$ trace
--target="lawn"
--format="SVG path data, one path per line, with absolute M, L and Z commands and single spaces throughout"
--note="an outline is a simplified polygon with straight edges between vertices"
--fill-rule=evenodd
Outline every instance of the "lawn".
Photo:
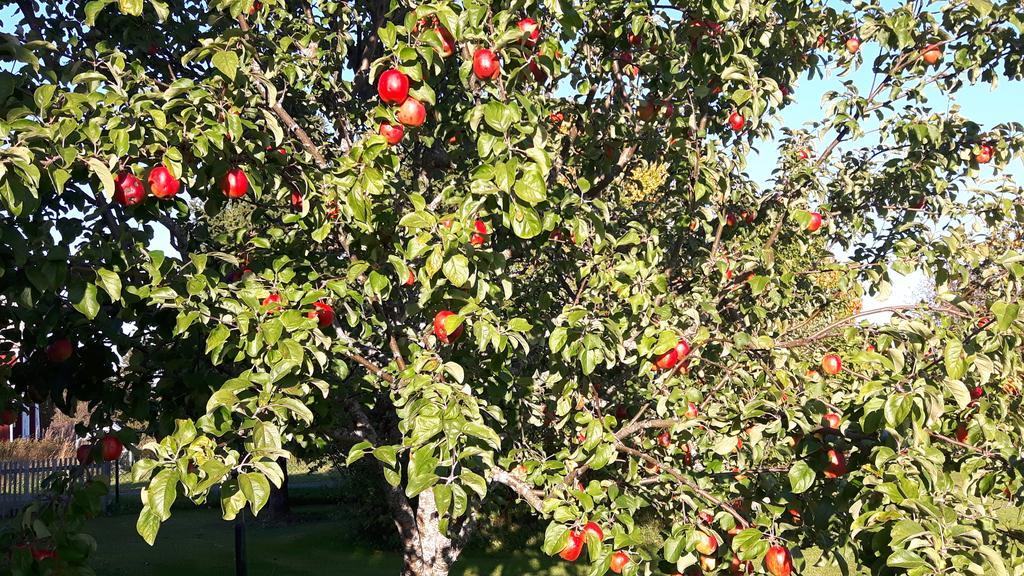
M 216 510 L 176 510 L 170 521 L 163 526 L 153 549 L 145 544 L 135 532 L 135 516 L 129 513 L 90 521 L 89 532 L 97 538 L 99 550 L 92 565 L 99 576 L 179 576 L 183 574 L 228 576 L 233 573 L 233 525 L 221 520 Z M 250 576 L 306 576 L 328 572 L 336 576 L 396 576 L 402 563 L 397 552 L 373 551 L 349 542 L 345 535 L 350 530 L 343 511 L 333 505 L 297 506 L 292 522 L 271 524 L 250 523 L 247 530 Z M 567 570 L 567 564 L 534 555 L 489 554 L 469 551 L 452 574 L 463 576 L 573 576 L 579 572 Z

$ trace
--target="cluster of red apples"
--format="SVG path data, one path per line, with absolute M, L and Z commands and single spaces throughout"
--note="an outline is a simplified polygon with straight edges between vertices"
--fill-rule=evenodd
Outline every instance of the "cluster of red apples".
M 144 200 L 147 192 L 147 186 L 136 176 L 131 171 L 125 170 L 118 173 L 114 180 L 114 194 L 113 198 L 116 203 L 126 207 L 138 205 Z M 167 167 L 161 164 L 154 167 L 150 170 L 147 178 L 148 192 L 158 199 L 173 198 L 178 194 L 181 188 L 181 180 L 174 176 Z M 225 196 L 229 198 L 240 198 L 247 193 L 249 185 L 248 179 L 244 171 L 238 167 L 233 167 L 220 179 L 220 187 Z

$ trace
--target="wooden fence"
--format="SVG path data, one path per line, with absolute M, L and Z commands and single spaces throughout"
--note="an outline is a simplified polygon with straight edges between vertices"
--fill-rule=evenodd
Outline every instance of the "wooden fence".
M 54 473 L 78 469 L 80 465 L 75 458 L 66 458 L 62 459 L 7 461 L 0 461 L 0 518 L 16 514 L 38 494 L 43 490 L 43 481 Z M 103 462 L 90 465 L 86 472 L 90 477 L 103 476 L 113 481 L 113 463 Z

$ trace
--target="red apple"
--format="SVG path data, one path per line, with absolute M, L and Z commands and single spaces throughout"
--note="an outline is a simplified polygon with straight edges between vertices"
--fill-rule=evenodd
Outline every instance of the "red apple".
M 742 130 L 745 125 L 745 117 L 738 112 L 732 112 L 728 119 L 728 123 L 731 129 L 736 132 Z
M 263 300 L 261 304 L 264 309 L 267 309 L 267 313 L 275 313 L 281 309 L 282 297 L 277 293 L 272 293 Z
M 789 509 L 788 512 L 792 523 L 799 525 L 802 521 L 802 517 L 800 511 L 797 509 Z
M 56 551 L 52 549 L 32 546 L 31 551 L 31 555 L 36 562 L 41 562 L 50 559 L 56 559 L 58 556 Z
M 478 79 L 483 80 L 492 79 L 497 77 L 500 71 L 500 64 L 495 54 L 492 50 L 485 48 L 478 48 L 473 55 L 473 69 L 474 73 Z
M 686 418 L 690 419 L 694 419 L 698 417 L 699 413 L 696 404 L 692 402 L 687 402 L 687 409 L 685 413 Z
M 791 555 L 787 548 L 780 545 L 775 545 L 770 547 L 764 559 L 765 568 L 774 576 L 790 576 L 793 569 Z
M 158 198 L 165 198 L 174 197 L 179 192 L 181 184 L 179 179 L 175 178 L 171 173 L 168 168 L 163 165 L 158 165 L 151 170 L 148 176 L 148 182 L 151 193 Z
M 827 375 L 836 375 L 842 370 L 842 362 L 840 357 L 835 354 L 826 354 L 823 358 L 821 363 L 822 369 Z
M 662 431 L 657 437 L 657 441 L 660 446 L 666 448 L 671 445 L 671 435 L 666 431 Z
M 829 449 L 826 456 L 828 463 L 824 471 L 824 476 L 827 478 L 833 479 L 843 475 L 847 472 L 847 467 L 845 455 L 843 452 L 833 449 Z
M 823 417 L 822 421 L 822 425 L 827 428 L 834 429 L 839 429 L 841 425 L 841 418 L 838 414 L 834 413 L 826 413 Z
M 809 149 L 803 148 L 798 151 L 798 155 L 801 160 L 805 160 L 809 159 L 810 155 Z
M 703 555 L 712 555 L 717 549 L 719 544 L 717 538 L 713 535 L 702 531 L 698 531 L 697 535 L 697 540 L 695 546 L 697 552 Z
M 970 396 L 972 400 L 977 400 L 984 396 L 984 389 L 980 386 L 975 386 L 970 389 Z
M 93 459 L 92 452 L 94 447 L 90 444 L 81 444 L 76 451 L 76 458 L 80 465 L 86 466 L 92 463 Z
M 965 424 L 959 424 L 954 433 L 956 440 L 960 442 L 966 442 L 968 436 L 968 432 Z
M 860 39 L 856 37 L 851 37 L 846 41 L 845 46 L 849 53 L 854 54 L 858 52 L 861 45 Z
M 249 181 L 243 169 L 236 167 L 231 169 L 226 173 L 221 182 L 221 189 L 225 196 L 229 198 L 239 198 L 243 196 L 247 193 L 249 186 Z
M 936 64 L 942 57 L 942 51 L 940 47 L 934 43 L 925 47 L 922 51 L 922 58 L 927 64 L 932 65 Z
M 524 34 L 524 44 L 531 47 L 536 45 L 541 32 L 541 27 L 535 20 L 529 17 L 525 17 L 518 22 L 517 26 Z
M 604 540 L 604 535 L 603 531 L 599 525 L 591 521 L 586 523 L 584 527 L 583 532 L 584 537 L 591 534 L 600 542 Z
M 655 358 L 654 364 L 657 369 L 666 370 L 673 368 L 678 363 L 679 355 L 676 349 L 672 348 Z
M 290 203 L 292 208 L 298 210 L 302 208 L 303 202 L 303 198 L 301 194 L 296 191 L 292 191 L 290 195 Z
M 561 558 L 570 562 L 574 561 L 579 557 L 585 543 L 585 539 L 583 533 L 578 531 L 572 531 L 565 546 L 559 554 Z
M 145 191 L 142 182 L 130 172 L 122 171 L 115 177 L 114 201 L 124 206 L 133 206 L 138 204 L 145 198 Z
M 643 37 L 631 32 L 627 34 L 627 42 L 632 46 L 639 46 L 643 42 Z
M 622 421 L 626 420 L 629 416 L 629 411 L 625 405 L 620 405 L 616 407 L 615 416 L 617 420 Z
M 807 230 L 811 232 L 815 232 L 821 228 L 823 222 L 823 218 L 821 214 L 817 212 L 812 212 L 810 215 L 810 220 L 807 226 Z
M 745 574 L 751 574 L 754 572 L 753 563 L 749 561 L 743 562 L 737 555 L 733 555 L 730 564 L 729 570 L 731 575 L 737 576 L 741 576 Z
M 400 105 L 404 103 L 408 97 L 409 87 L 409 79 L 407 75 L 396 69 L 389 69 L 382 73 L 378 80 L 378 93 L 381 101 L 387 104 L 393 104 Z
M 700 556 L 699 563 L 701 570 L 705 573 L 711 573 L 715 571 L 717 564 L 717 559 L 713 556 Z
M 979 150 L 975 157 L 976 161 L 980 164 L 985 164 L 991 161 L 994 151 L 992 146 L 988 144 L 983 144 L 979 146 Z
M 449 335 L 444 326 L 444 322 L 447 317 L 454 315 L 452 311 L 446 310 L 442 310 L 434 317 L 433 326 L 434 333 L 440 341 L 446 344 L 452 343 L 462 335 L 464 326 L 462 324 Z
M 379 132 L 385 139 L 388 144 L 393 146 L 399 143 L 402 139 L 404 135 L 404 126 L 401 124 L 393 124 L 386 122 L 382 122 L 379 128 Z
M 397 120 L 406 126 L 415 127 L 421 126 L 424 122 L 426 113 L 424 105 L 419 101 L 410 97 L 405 100 L 396 113 Z
M 74 347 L 68 339 L 62 338 L 53 341 L 46 349 L 46 355 L 50 362 L 57 363 L 62 363 L 67 361 L 73 354 Z
M 475 246 L 479 246 L 485 243 L 488 237 L 489 232 L 485 223 L 481 220 L 477 219 L 474 223 L 474 232 L 471 234 L 470 243 Z
M 410 267 L 407 272 L 407 275 L 403 285 L 410 286 L 414 284 L 416 280 L 415 272 Z
M 736 215 L 731 212 L 727 214 L 726 219 L 726 224 L 728 227 L 732 227 L 736 225 L 737 221 Z
M 116 436 L 108 435 L 103 438 L 100 444 L 101 456 L 104 461 L 113 461 L 118 459 L 122 454 L 124 447 L 121 441 Z
M 690 354 L 691 348 L 689 343 L 685 340 L 680 339 L 677 343 L 675 347 L 675 351 L 676 351 L 680 360 L 685 359 Z
M 322 301 L 313 302 L 314 310 L 307 313 L 307 317 L 317 319 L 320 328 L 326 328 L 334 323 L 335 313 L 332 306 Z
M 617 574 L 621 574 L 623 570 L 630 562 L 630 557 L 625 551 L 617 551 L 611 556 L 610 568 L 613 573 Z
M 438 26 L 435 28 L 441 37 L 442 43 L 440 53 L 442 57 L 447 57 L 452 55 L 455 51 L 455 44 L 454 39 L 450 32 L 444 26 Z

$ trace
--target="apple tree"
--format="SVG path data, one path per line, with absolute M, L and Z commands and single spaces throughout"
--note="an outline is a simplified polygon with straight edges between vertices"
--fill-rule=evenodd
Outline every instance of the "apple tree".
M 0 370 L 4 406 L 49 399 L 64 409 L 86 401 L 95 410 L 87 432 L 136 443 L 135 479 L 146 482 L 137 530 L 152 543 L 177 502 L 218 498 L 225 519 L 261 511 L 295 447 L 332 447 L 375 462 L 403 548 L 405 576 L 446 575 L 494 498 L 513 497 L 546 521 L 542 549 L 593 574 L 794 573 L 815 562 L 871 574 L 1023 573 L 1021 372 L 1024 207 L 1008 166 L 1023 155 L 1024 127 L 1017 121 L 983 127 L 963 115 L 956 98 L 963 88 L 1019 80 L 1024 72 L 1024 21 L 1018 0 L 919 0 L 912 2 L 789 0 L 412 2 L 289 0 L 3 1 L 14 33 L 0 36 L 0 232 L 2 340 L 18 350 L 18 361 Z M 52 536 L 44 523 L 31 523 L 7 542 L 53 551 L 42 559 L 12 554 L 17 569 L 87 574 L 87 555 Z M 920 303 L 861 310 L 861 296 L 891 292 L 891 274 L 918 270 L 933 284 Z M 798 98 L 821 103 L 821 118 L 805 126 L 783 126 L 781 113 Z M 748 159 L 775 148 L 779 161 L 767 182 L 749 176 Z M 841 78 L 826 94 L 803 93 L 800 80 L 826 74 Z

